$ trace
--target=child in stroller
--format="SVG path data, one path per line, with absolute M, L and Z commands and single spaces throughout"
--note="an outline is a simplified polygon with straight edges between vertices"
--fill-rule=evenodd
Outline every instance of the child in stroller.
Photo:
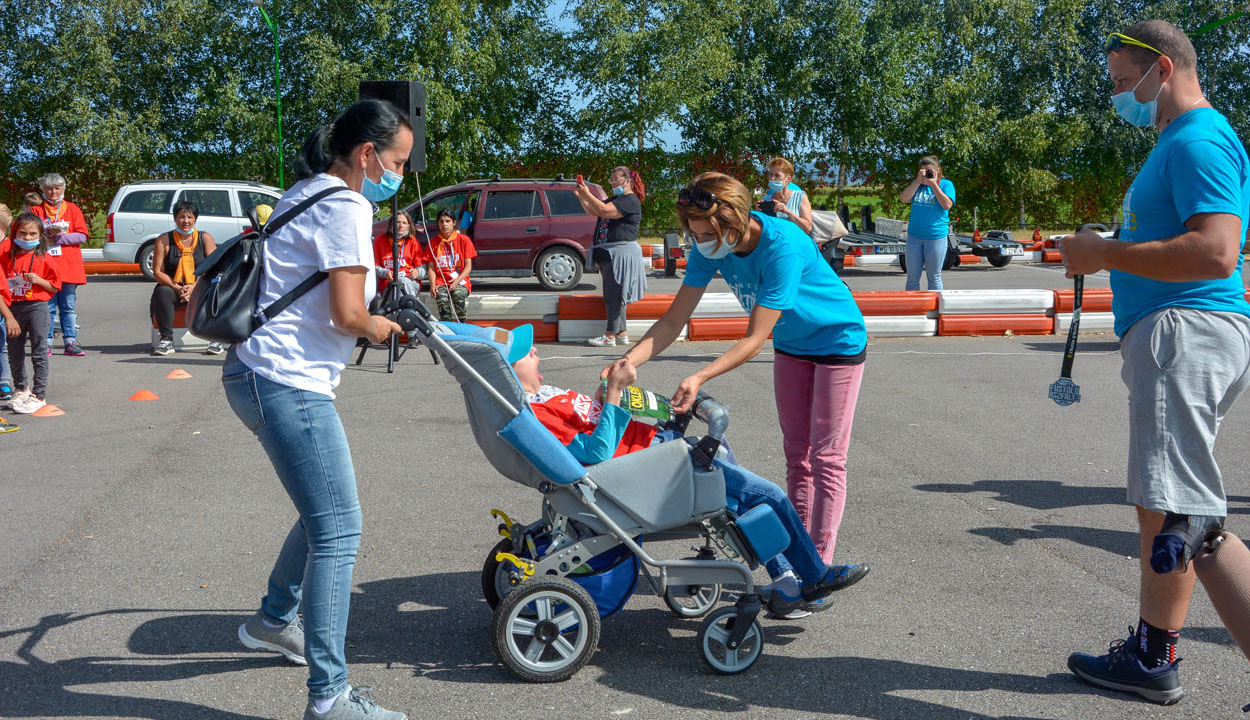
M 508 357 L 538 420 L 562 442 L 580 463 L 591 465 L 673 438 L 673 434 L 646 423 L 633 420 L 631 414 L 619 405 L 622 387 L 609 378 L 601 402 L 583 394 L 543 384 L 543 377 L 539 369 L 541 358 L 532 346 L 532 330 L 528 325 L 511 332 Z M 773 509 L 790 535 L 791 543 L 777 556 L 766 561 L 766 568 L 773 583 L 758 590 L 772 615 L 786 619 L 797 619 L 829 606 L 824 598 L 861 580 L 870 571 L 866 563 L 825 566 L 793 505 L 780 487 L 732 462 L 715 460 L 725 479 L 726 498 L 730 510 L 741 512 L 760 504 L 766 504 Z

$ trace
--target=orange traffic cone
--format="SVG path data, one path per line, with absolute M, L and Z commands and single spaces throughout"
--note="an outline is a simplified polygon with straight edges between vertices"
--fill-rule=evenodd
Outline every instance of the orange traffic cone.
M 151 401 L 159 399 L 159 396 L 147 389 L 143 389 L 130 396 L 128 400 L 137 401 Z
M 982 242 L 982 238 L 979 229 L 975 229 L 972 238 L 972 242 L 977 243 Z
M 59 406 L 53 405 L 45 405 L 34 412 L 32 416 L 39 417 L 52 417 L 64 415 L 65 413 Z
M 174 369 L 165 376 L 166 379 L 188 379 L 192 377 L 190 373 L 182 369 Z

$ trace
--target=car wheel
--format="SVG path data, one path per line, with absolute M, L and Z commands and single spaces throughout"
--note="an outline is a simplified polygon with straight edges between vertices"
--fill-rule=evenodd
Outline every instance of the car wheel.
M 153 265 L 154 257 L 154 242 L 149 242 L 141 247 L 136 260 L 144 277 L 149 280 L 155 281 Z
M 565 246 L 557 246 L 548 249 L 541 253 L 535 265 L 534 274 L 544 289 L 558 292 L 570 290 L 576 286 L 580 280 L 583 272 L 583 262 L 576 252 Z
M 1000 253 L 999 254 L 987 256 L 987 260 L 993 267 L 998 268 L 1006 267 L 1011 261 L 1012 257 L 1004 255 Z

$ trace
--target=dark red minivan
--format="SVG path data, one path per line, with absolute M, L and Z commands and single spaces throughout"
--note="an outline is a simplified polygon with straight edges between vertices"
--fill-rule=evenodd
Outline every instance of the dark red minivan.
M 566 291 L 575 287 L 581 278 L 598 218 L 585 212 L 574 193 L 576 182 L 558 177 L 554 179 L 487 179 L 471 180 L 430 192 L 420 202 L 405 208 L 420 234 L 424 217 L 425 237 L 437 235 L 436 217 L 442 209 L 451 209 L 462 231 L 471 238 L 477 252 L 471 272 L 472 277 L 536 277 L 545 290 Z M 374 237 L 387 232 L 389 217 L 374 223 Z M 602 201 L 607 197 L 600 186 L 587 183 L 593 194 Z

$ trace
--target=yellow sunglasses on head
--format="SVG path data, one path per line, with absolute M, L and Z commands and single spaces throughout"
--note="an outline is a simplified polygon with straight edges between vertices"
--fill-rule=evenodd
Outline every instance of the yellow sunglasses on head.
M 1108 38 L 1104 46 L 1104 52 L 1110 52 L 1122 49 L 1125 46 L 1134 46 L 1143 48 L 1151 51 L 1161 56 L 1166 55 L 1163 52 L 1149 45 L 1121 33 L 1111 33 Z

